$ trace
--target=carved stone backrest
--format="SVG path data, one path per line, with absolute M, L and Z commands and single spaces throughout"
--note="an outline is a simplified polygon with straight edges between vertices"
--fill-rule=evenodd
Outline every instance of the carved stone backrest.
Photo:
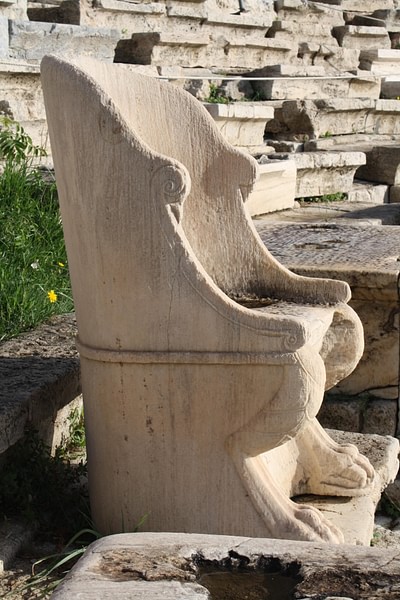
M 223 292 L 233 297 L 245 295 L 272 296 L 311 302 L 335 302 L 348 299 L 348 287 L 341 282 L 309 280 L 303 290 L 303 279 L 287 271 L 265 249 L 244 209 L 243 201 L 256 179 L 257 168 L 254 160 L 231 147 L 222 137 L 208 114 L 196 99 L 171 85 L 129 71 L 125 66 L 105 64 L 84 58 L 73 64 L 54 57 L 45 57 L 42 72 L 49 126 L 70 265 L 80 336 L 87 343 L 105 347 L 153 349 L 183 349 L 188 342 L 176 332 L 172 339 L 170 325 L 182 319 L 179 329 L 187 331 L 191 347 L 198 342 L 203 349 L 207 341 L 200 343 L 197 330 L 181 316 L 182 293 L 187 299 L 197 290 L 202 296 L 212 295 L 206 302 L 218 305 L 217 312 L 236 309 Z M 183 292 L 181 285 L 176 299 L 170 303 L 176 269 L 183 270 L 191 289 Z M 115 338 L 113 342 L 99 329 L 99 321 L 107 320 Z M 242 319 L 255 320 L 248 309 L 242 309 Z M 296 322 L 286 327 L 294 333 Z

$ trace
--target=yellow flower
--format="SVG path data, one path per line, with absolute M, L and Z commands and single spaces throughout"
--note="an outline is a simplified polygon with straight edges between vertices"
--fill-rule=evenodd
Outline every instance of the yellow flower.
M 66 265 L 64 263 L 60 262 L 58 262 L 58 266 L 60 267 L 64 267 Z
M 57 301 L 57 295 L 54 290 L 49 290 L 51 291 L 47 292 L 48 300 L 49 298 L 50 303 L 53 303 Z

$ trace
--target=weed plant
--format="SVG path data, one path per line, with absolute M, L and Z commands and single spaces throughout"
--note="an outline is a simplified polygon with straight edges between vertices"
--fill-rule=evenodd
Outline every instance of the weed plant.
M 78 464 L 71 464 L 63 449 L 57 449 L 55 456 L 51 456 L 50 450 L 39 437 L 35 431 L 30 429 L 26 431 L 24 437 L 9 449 L 5 460 L 0 470 L 0 513 L 3 520 L 14 517 L 23 518 L 26 522 L 37 526 L 40 534 L 47 535 L 51 532 L 51 537 L 63 545 L 76 532 L 87 527 L 90 513 L 87 486 L 82 485 L 82 480 L 86 475 L 86 465 L 82 463 Z
M 0 121 L 0 158 L 3 168 L 0 178 L 0 285 L 1 292 L 0 307 L 0 341 L 7 339 L 42 322 L 53 315 L 68 312 L 73 309 L 65 248 L 59 211 L 56 187 L 54 180 L 49 179 L 37 165 L 37 158 L 45 154 L 44 149 L 33 144 L 31 139 L 19 124 L 3 117 Z

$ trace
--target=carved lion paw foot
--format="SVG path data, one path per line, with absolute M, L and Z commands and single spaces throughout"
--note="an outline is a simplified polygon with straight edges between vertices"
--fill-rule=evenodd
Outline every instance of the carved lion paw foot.
M 366 492 L 371 485 L 374 479 L 374 470 L 368 459 L 360 453 L 354 445 L 350 444 L 340 445 L 332 441 L 332 445 L 326 446 L 320 449 L 324 456 L 320 456 L 320 485 L 326 488 L 326 493 L 342 496 L 349 495 L 361 495 Z
M 325 518 L 321 512 L 314 508 L 307 505 L 299 504 L 291 502 L 293 508 L 292 519 L 288 527 L 288 539 L 293 539 L 305 541 L 316 541 L 334 544 L 344 543 L 344 538 L 342 532 Z
M 299 454 L 302 459 L 307 489 L 307 493 L 323 495 L 344 496 L 359 496 L 368 493 L 374 479 L 375 471 L 367 458 L 361 454 L 353 444 L 339 444 L 330 437 L 317 421 L 313 420 L 298 441 Z

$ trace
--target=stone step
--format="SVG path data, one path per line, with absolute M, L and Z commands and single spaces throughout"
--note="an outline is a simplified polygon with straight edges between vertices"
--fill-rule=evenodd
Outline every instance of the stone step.
M 9 32 L 8 55 L 11 59 L 38 64 L 45 54 L 54 53 L 61 54 L 65 57 L 72 57 L 78 54 L 91 55 L 104 61 L 112 62 L 114 58 L 114 49 L 121 34 L 116 30 L 93 28 L 85 26 L 58 24 L 13 20 L 9 20 Z
M 382 76 L 391 75 L 400 75 L 400 50 L 396 49 L 392 49 L 382 48 L 383 49 L 366 50 L 362 50 L 360 54 L 360 68 L 370 71 L 375 74 Z
M 342 48 L 332 44 L 328 45 L 314 44 L 312 40 L 308 42 L 300 42 L 298 50 L 298 56 L 299 60 L 296 64 L 323 66 L 329 72 L 336 74 L 345 71 L 353 71 L 358 69 L 359 61 L 360 49 L 354 48 Z
M 166 3 L 152 2 L 133 2 L 129 0 L 96 0 L 92 7 L 87 7 L 80 11 L 80 23 L 93 26 L 116 28 L 122 32 L 124 37 L 128 38 L 135 33 L 157 32 L 185 36 L 189 33 L 195 31 L 200 34 L 226 36 L 230 39 L 237 37 L 253 36 L 256 31 L 262 38 L 276 17 L 272 3 L 266 3 L 259 0 L 252 0 L 252 9 L 245 13 L 236 14 L 238 5 L 232 10 L 226 10 L 210 5 L 204 0 L 170 0 Z
M 340 8 L 344 11 L 361 12 L 365 14 L 372 13 L 377 10 L 384 10 L 393 8 L 393 0 L 320 0 L 321 4 L 333 5 Z
M 290 101 L 283 101 L 281 108 L 275 108 L 275 119 L 267 123 L 266 132 L 267 137 L 278 139 L 311 139 L 338 135 L 358 133 L 400 135 L 400 104 L 397 100 L 349 99 L 333 99 Z
M 255 216 L 288 209 L 293 208 L 294 204 L 296 184 L 296 164 L 293 159 L 281 160 L 267 159 L 259 160 L 259 178 L 256 183 L 245 204 L 248 211 L 251 216 Z
M 391 41 L 388 33 L 385 28 L 381 27 L 354 25 L 346 25 L 333 28 L 333 34 L 338 41 L 339 45 L 344 48 L 356 48 L 364 50 L 385 49 L 391 49 Z
M 329 76 L 323 66 L 310 66 L 300 67 L 292 65 L 274 65 L 250 72 L 248 77 L 272 78 L 267 81 L 250 81 L 254 91 L 259 94 L 262 99 L 269 100 L 291 100 L 341 98 L 368 98 L 379 99 L 381 90 L 380 78 L 372 76 L 368 71 L 359 71 L 355 73 L 343 72 L 338 76 L 333 75 Z
M 301 41 L 312 38 L 313 43 L 318 44 L 327 44 L 331 46 L 339 45 L 334 37 L 332 37 L 332 30 L 330 24 L 319 23 L 319 24 L 307 21 L 305 22 L 297 22 L 290 20 L 275 20 L 269 30 L 266 37 L 283 40 L 291 40 L 293 44 L 297 41 Z
M 216 103 L 202 103 L 206 109 L 213 118 L 218 128 L 228 142 L 237 147 L 246 150 L 252 154 L 256 154 L 265 149 L 264 140 L 265 124 L 274 117 L 274 108 L 259 102 L 238 102 L 224 104 Z
M 343 13 L 339 10 L 332 10 L 330 7 L 318 2 L 304 2 L 301 0 L 275 0 L 275 9 L 279 19 L 288 20 L 299 23 L 310 23 L 321 24 L 321 22 L 332 27 L 344 24 Z
M 239 38 L 228 40 L 221 36 L 214 40 L 207 34 L 187 35 L 183 38 L 172 34 L 151 32 L 133 34 L 130 39 L 121 40 L 118 44 L 115 57 L 116 62 L 128 62 L 160 66 L 175 65 L 189 67 L 207 67 L 253 69 L 266 64 L 274 64 L 281 61 L 285 62 L 290 56 L 294 57 L 295 53 L 290 42 L 281 42 L 273 39 L 259 38 Z
M 75 347 L 76 326 L 73 314 L 55 317 L 46 323 L 31 331 L 0 344 L 0 454 L 4 452 L 24 435 L 25 428 L 29 425 L 36 429 L 47 444 L 54 449 L 68 430 L 67 417 L 73 407 L 81 406 L 80 387 L 80 372 L 78 356 Z

